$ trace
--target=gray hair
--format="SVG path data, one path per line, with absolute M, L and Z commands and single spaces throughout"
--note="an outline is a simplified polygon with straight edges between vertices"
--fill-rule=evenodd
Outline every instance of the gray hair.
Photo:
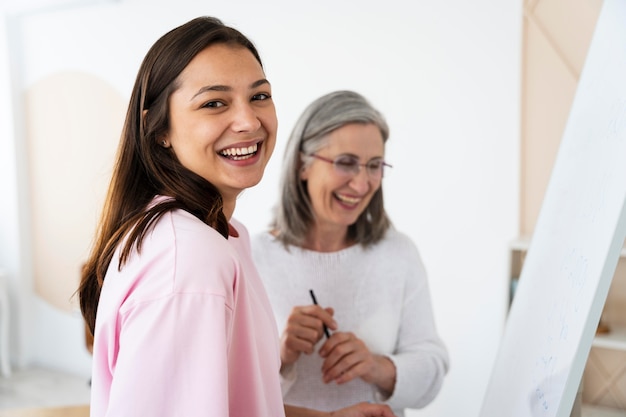
M 302 158 L 302 155 L 311 155 L 327 145 L 328 134 L 337 129 L 348 124 L 356 123 L 371 124 L 378 126 L 385 144 L 389 136 L 389 128 L 383 115 L 376 109 L 361 95 L 352 91 L 335 91 L 313 101 L 304 111 L 298 120 L 288 140 L 284 154 L 280 185 L 279 203 L 274 209 L 274 217 L 270 225 L 277 233 L 277 237 L 283 244 L 301 246 L 314 219 L 313 210 L 306 186 L 305 181 L 300 180 L 300 170 L 311 160 Z M 348 227 L 348 237 L 361 245 L 366 246 L 378 242 L 384 235 L 391 223 L 384 208 L 382 184 L 376 192 L 367 207 L 354 224 Z

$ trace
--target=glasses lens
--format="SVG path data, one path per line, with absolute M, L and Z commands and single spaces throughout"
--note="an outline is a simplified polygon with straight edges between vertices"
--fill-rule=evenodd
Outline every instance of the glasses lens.
M 373 177 L 378 177 L 382 176 L 383 173 L 384 163 L 382 159 L 377 159 L 379 160 L 373 160 L 369 161 L 366 165 L 367 170 L 369 175 Z
M 353 157 L 349 156 L 339 156 L 334 160 L 334 164 L 337 170 L 342 173 L 351 175 L 358 174 L 359 170 L 359 164 L 357 159 Z

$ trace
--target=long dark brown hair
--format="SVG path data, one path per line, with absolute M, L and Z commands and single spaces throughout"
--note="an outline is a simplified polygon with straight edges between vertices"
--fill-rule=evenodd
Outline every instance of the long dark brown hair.
M 228 238 L 228 222 L 222 211 L 223 205 L 222 197 L 216 187 L 203 178 L 184 167 L 171 150 L 159 145 L 170 126 L 169 113 L 169 97 L 178 87 L 178 76 L 195 56 L 210 45 L 221 43 L 248 49 L 262 66 L 261 59 L 253 43 L 239 31 L 225 25 L 218 19 L 210 17 L 198 17 L 170 31 L 157 40 L 147 53 L 140 67 L 132 92 L 122 132 L 113 173 L 94 244 L 88 259 L 83 267 L 80 285 L 78 291 L 81 311 L 90 331 L 94 332 L 96 316 L 100 294 L 106 272 L 118 246 L 126 239 L 116 267 L 121 269 L 133 249 L 140 251 L 143 239 L 149 229 L 164 213 L 176 209 L 184 209 L 221 233 L 224 237 Z M 171 197 L 149 207 L 150 203 L 157 194 Z

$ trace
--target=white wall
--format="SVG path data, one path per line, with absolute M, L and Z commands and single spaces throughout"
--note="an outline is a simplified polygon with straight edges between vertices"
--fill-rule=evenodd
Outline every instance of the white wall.
M 265 228 L 275 198 L 284 142 L 295 120 L 309 101 L 334 89 L 353 89 L 366 95 L 387 117 L 392 130 L 386 157 L 395 166 L 384 179 L 386 203 L 394 223 L 413 237 L 420 249 L 429 273 L 437 324 L 451 354 L 451 369 L 440 396 L 427 408 L 410 416 L 477 416 L 501 334 L 506 310 L 508 262 L 507 244 L 518 232 L 520 59 L 521 2 L 447 0 L 426 2 L 354 0 L 342 1 L 320 0 L 308 6 L 287 0 L 204 2 L 153 0 L 129 0 L 78 8 L 66 7 L 59 11 L 10 16 L 6 39 L 17 71 L 0 62 L 0 83 L 17 91 L 12 103 L 0 94 L 0 211 L 0 263 L 9 273 L 16 320 L 13 326 L 13 363 L 20 366 L 36 363 L 89 375 L 89 358 L 84 349 L 79 315 L 60 313 L 32 294 L 28 224 L 19 213 L 29 213 L 26 175 L 20 109 L 11 107 L 32 84 L 59 71 L 79 70 L 99 76 L 128 98 L 141 59 L 153 41 L 167 30 L 199 14 L 212 14 L 248 34 L 259 47 L 273 91 L 279 118 L 279 143 L 261 185 L 242 194 L 235 214 L 254 232 Z M 7 56 L 7 47 L 0 42 L 0 54 Z M 94 224 L 76 225 L 92 229 Z
M 9 332 L 11 338 L 9 346 L 13 354 L 13 360 L 18 366 L 24 364 L 23 358 L 30 356 L 30 347 L 34 334 L 31 324 L 34 317 L 22 306 L 29 305 L 31 281 L 31 276 L 27 253 L 29 240 L 27 236 L 28 226 L 25 222 L 25 217 L 20 209 L 28 206 L 27 193 L 23 190 L 27 187 L 22 146 L 18 139 L 22 131 L 19 110 L 15 108 L 20 102 L 11 73 L 16 71 L 16 63 L 9 59 L 10 54 L 9 35 L 12 31 L 11 21 L 3 14 L 0 19 L 0 82 L 0 154 L 0 245 L 0 268 L 4 271 L 11 304 L 9 310 L 10 321 Z

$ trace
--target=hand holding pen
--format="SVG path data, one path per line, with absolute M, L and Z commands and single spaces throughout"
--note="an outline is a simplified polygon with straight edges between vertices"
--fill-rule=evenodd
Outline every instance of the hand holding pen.
M 316 345 L 322 338 L 331 336 L 329 329 L 336 330 L 338 325 L 333 318 L 334 311 L 331 307 L 323 308 L 314 302 L 312 304 L 293 307 L 281 336 L 281 361 L 283 367 L 291 365 L 299 358 L 300 354 L 311 354 L 315 352 Z M 314 296 L 310 290 L 310 295 Z
M 331 336 L 329 329 L 337 330 L 337 325 L 333 319 L 333 308 L 320 308 L 314 291 L 310 288 L 309 292 L 313 305 L 294 307 L 288 319 L 286 327 L 281 338 L 281 356 L 282 368 L 292 365 L 299 357 L 301 353 L 310 354 L 314 352 L 315 346 L 324 335 L 327 339 L 320 349 L 319 354 L 324 359 L 322 367 L 322 378 L 325 383 L 333 381 L 338 384 L 342 384 L 358 378 L 377 385 L 382 392 L 393 392 L 395 384 L 396 373 L 395 366 L 388 357 L 372 353 L 361 339 L 351 332 L 343 332 L 337 331 Z
M 314 305 L 318 305 L 318 303 L 314 293 L 313 289 L 310 289 L 309 292 L 311 297 L 314 304 Z M 323 329 L 324 333 L 327 338 L 330 338 L 330 334 L 327 326 L 323 322 Z
M 325 359 L 322 367 L 323 381 L 327 383 L 334 381 L 339 384 L 345 383 L 356 378 L 361 378 L 369 383 L 374 383 L 384 392 L 392 392 L 395 385 L 395 365 L 386 357 L 372 354 L 364 342 L 351 332 L 337 332 L 337 337 L 331 341 L 324 344 L 319 353 Z M 326 338 L 330 340 L 330 334 L 327 326 L 323 323 L 323 330 Z M 309 290 L 314 305 L 319 305 L 312 289 Z

